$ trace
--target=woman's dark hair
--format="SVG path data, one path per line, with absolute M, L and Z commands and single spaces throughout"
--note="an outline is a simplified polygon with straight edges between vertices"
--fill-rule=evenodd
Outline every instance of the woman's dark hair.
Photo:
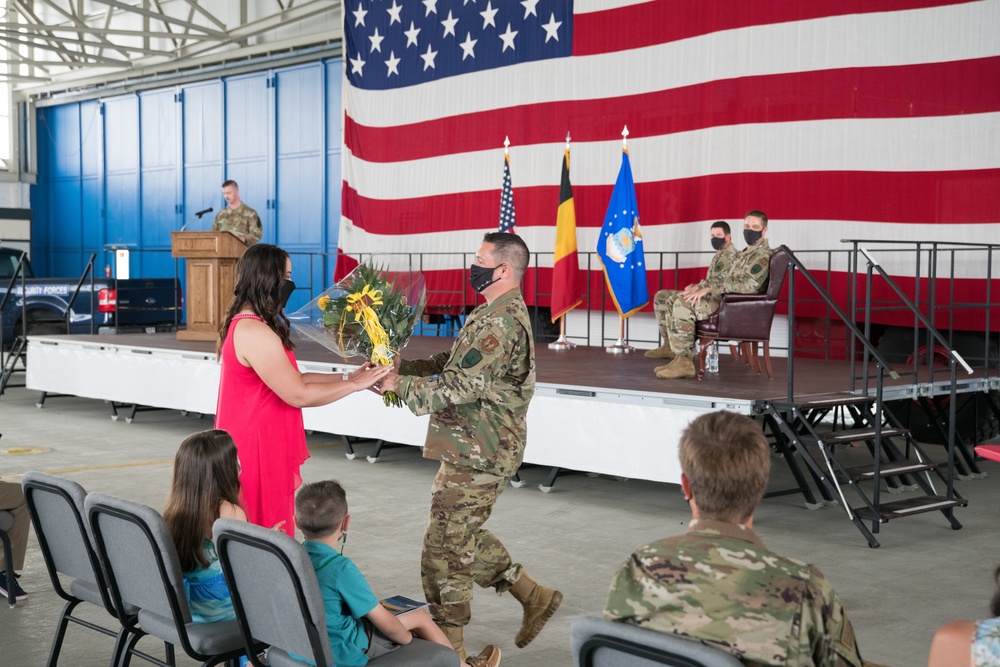
M 233 297 L 224 322 L 220 330 L 220 337 L 217 343 L 217 355 L 221 355 L 222 346 L 225 341 L 234 316 L 242 310 L 249 308 L 267 324 L 278 336 L 286 349 L 293 349 L 294 345 L 290 338 L 290 324 L 279 301 L 279 289 L 285 277 L 287 262 L 290 256 L 282 249 L 270 244 L 255 244 L 247 249 L 236 265 L 236 283 Z
M 211 538 L 213 522 L 218 518 L 222 500 L 239 506 L 240 485 L 238 456 L 234 441 L 227 431 L 215 429 L 193 434 L 182 442 L 175 457 L 171 490 L 163 515 L 177 551 L 182 571 L 189 572 L 208 565 L 204 550 L 204 541 Z

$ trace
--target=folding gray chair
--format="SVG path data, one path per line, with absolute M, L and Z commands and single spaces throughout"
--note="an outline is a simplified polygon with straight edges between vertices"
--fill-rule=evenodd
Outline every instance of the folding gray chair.
M 150 507 L 103 493 L 91 493 L 86 497 L 85 506 L 97 553 L 106 573 L 108 587 L 114 607 L 120 610 L 125 604 L 138 607 L 138 626 L 126 627 L 134 633 L 144 632 L 168 643 L 166 662 L 153 661 L 164 667 L 174 667 L 174 646 L 180 646 L 188 656 L 202 662 L 203 667 L 210 667 L 227 661 L 236 666 L 244 652 L 243 638 L 236 620 L 205 623 L 192 622 L 177 553 L 168 529 L 161 515 Z M 138 635 L 133 633 L 124 647 L 120 662 L 121 667 L 128 666 Z M 123 625 L 128 621 L 120 614 Z
M 16 607 L 16 601 L 14 585 L 16 577 L 12 563 L 13 563 L 12 546 L 7 531 L 13 527 L 14 523 L 13 515 L 9 512 L 4 510 L 0 510 L 0 541 L 2 545 L 6 570 L 6 586 L 8 603 L 11 608 Z
M 662 633 L 626 623 L 611 621 L 591 616 L 581 616 L 574 619 L 571 628 L 571 649 L 575 667 L 651 667 L 662 665 L 673 667 L 744 667 L 742 663 L 733 655 L 681 636 Z
M 319 667 L 331 667 L 333 663 L 327 630 L 323 601 L 311 561 L 301 544 L 283 533 L 231 519 L 219 519 L 214 523 L 213 536 L 232 597 L 235 610 L 248 647 L 258 642 L 269 644 L 268 659 L 271 667 L 303 667 L 314 663 Z M 425 667 L 458 667 L 459 659 L 453 649 L 415 638 L 411 643 L 368 662 L 374 667 L 420 666 Z M 255 667 L 259 665 L 252 650 L 251 660 Z M 312 662 L 295 659 L 291 654 L 301 656 Z
M 57 664 L 62 645 L 70 622 L 116 638 L 109 665 L 116 664 L 129 632 L 124 624 L 114 630 L 73 615 L 74 609 L 84 601 L 102 608 L 117 620 L 118 615 L 111 601 L 103 575 L 87 529 L 84 517 L 84 504 L 86 493 L 82 486 L 68 479 L 33 471 L 23 475 L 22 485 L 30 517 L 54 590 L 66 603 L 60 615 L 47 662 L 48 667 L 53 667 Z M 127 608 L 124 615 L 134 623 L 138 608 Z M 60 574 L 69 577 L 68 588 L 64 587 Z M 143 658 L 151 659 L 144 654 L 136 652 Z

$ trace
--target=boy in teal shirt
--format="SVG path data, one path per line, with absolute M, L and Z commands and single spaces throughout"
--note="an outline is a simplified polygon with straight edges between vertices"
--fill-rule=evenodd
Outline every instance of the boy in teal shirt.
M 323 598 L 328 632 L 334 663 L 340 667 L 364 667 L 368 660 L 390 652 L 411 641 L 414 636 L 452 648 L 451 644 L 424 608 L 396 616 L 381 605 L 357 566 L 337 550 L 337 546 L 346 535 L 350 521 L 344 489 L 335 481 L 330 480 L 304 485 L 298 492 L 295 502 L 295 521 L 306 538 L 303 545 L 312 562 Z M 480 655 L 468 658 L 467 664 L 477 667 L 499 667 L 500 649 L 490 644 Z

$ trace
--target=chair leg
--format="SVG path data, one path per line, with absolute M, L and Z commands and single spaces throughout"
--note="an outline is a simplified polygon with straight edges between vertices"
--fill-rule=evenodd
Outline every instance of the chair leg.
M 735 361 L 739 361 L 740 358 L 737 346 L 733 341 L 729 341 L 729 346 L 731 358 Z
M 74 608 L 80 604 L 80 600 L 68 601 L 59 618 L 55 635 L 54 635 L 46 665 L 49 667 L 56 667 L 61 649 L 69 623 L 69 618 Z
M 769 341 L 763 341 L 763 351 L 766 371 L 769 379 L 773 379 L 773 371 L 771 362 L 770 353 Z
M 747 341 L 741 341 L 740 344 L 742 358 L 746 366 L 752 368 L 752 356 L 751 344 Z
M 760 375 L 761 371 L 760 361 L 758 351 L 759 347 L 759 343 L 755 342 L 749 342 L 748 344 L 752 352 L 752 361 L 753 367 L 757 374 Z

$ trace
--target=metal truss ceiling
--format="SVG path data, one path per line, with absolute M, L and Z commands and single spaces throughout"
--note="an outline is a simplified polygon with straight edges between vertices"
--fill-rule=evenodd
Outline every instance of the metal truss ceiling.
M 109 81 L 168 70 L 182 70 L 213 62 L 234 59 L 272 49 L 291 49 L 340 39 L 340 0 L 65 0 L 0 0 L 0 44 L 6 52 L 0 55 L 0 78 L 20 90 L 79 85 L 89 81 Z

